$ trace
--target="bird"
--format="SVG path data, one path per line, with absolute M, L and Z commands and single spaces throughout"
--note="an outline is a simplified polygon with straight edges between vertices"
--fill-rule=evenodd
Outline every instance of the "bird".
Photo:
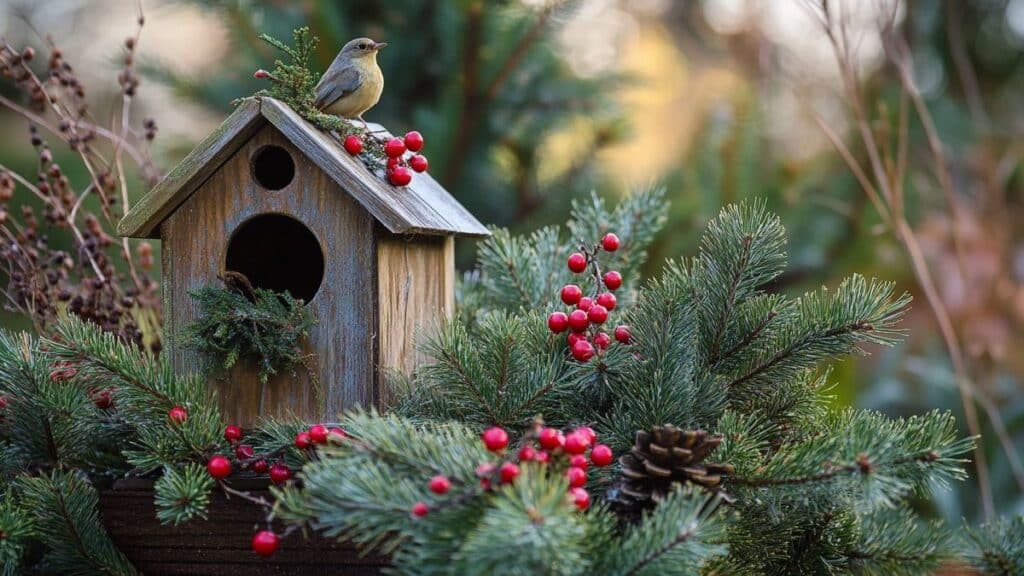
M 361 115 L 378 103 L 383 90 L 383 74 L 376 60 L 377 52 L 388 45 L 365 37 L 354 39 L 346 43 L 317 84 L 315 90 L 316 95 L 315 106 L 320 111 L 349 119 L 356 118 L 366 127 L 366 123 Z

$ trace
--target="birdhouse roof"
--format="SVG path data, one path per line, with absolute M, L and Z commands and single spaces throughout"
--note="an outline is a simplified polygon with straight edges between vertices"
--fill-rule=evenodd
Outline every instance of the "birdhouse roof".
M 396 234 L 453 235 L 484 237 L 491 233 L 435 180 L 427 173 L 417 173 L 409 186 L 400 188 L 392 186 L 373 173 L 358 159 L 347 153 L 337 139 L 313 126 L 285 104 L 274 99 L 264 97 L 244 101 L 222 124 L 193 150 L 160 182 L 128 212 L 118 225 L 118 231 L 123 237 L 158 238 L 160 225 L 259 129 L 268 123 L 272 125 L 386 228 Z

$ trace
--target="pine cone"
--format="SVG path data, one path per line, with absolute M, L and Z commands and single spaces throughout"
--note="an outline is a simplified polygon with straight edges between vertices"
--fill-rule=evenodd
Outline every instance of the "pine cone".
M 722 475 L 732 473 L 733 467 L 727 464 L 704 464 L 703 460 L 723 441 L 722 436 L 711 434 L 703 430 L 682 430 L 670 425 L 654 427 L 649 431 L 637 431 L 635 444 L 630 453 L 622 456 L 619 461 L 622 468 L 622 477 L 615 498 L 616 510 L 628 516 L 638 516 L 643 510 L 651 508 L 669 493 L 675 483 L 693 483 L 718 493 Z

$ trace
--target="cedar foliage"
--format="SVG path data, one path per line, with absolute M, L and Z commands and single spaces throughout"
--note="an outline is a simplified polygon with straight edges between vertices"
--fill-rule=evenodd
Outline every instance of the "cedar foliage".
M 191 293 L 198 305 L 198 319 L 184 328 L 183 337 L 184 344 L 200 352 L 217 369 L 228 371 L 239 361 L 248 358 L 255 360 L 258 367 L 260 380 L 265 383 L 273 375 L 283 370 L 294 371 L 295 366 L 305 363 L 305 354 L 300 346 L 315 322 L 302 301 L 294 298 L 289 293 L 257 288 L 252 289 L 251 299 L 236 290 L 208 286 Z

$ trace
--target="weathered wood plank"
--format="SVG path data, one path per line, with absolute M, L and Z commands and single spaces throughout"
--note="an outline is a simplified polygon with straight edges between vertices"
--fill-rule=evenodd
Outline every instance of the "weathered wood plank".
M 347 191 L 392 233 L 440 235 L 452 234 L 485 237 L 491 233 L 481 224 L 428 174 L 416 174 L 410 186 L 401 189 L 393 187 L 369 171 L 362 162 L 348 154 L 337 140 L 314 127 L 283 103 L 272 99 L 263 99 L 262 114 Z
M 119 235 L 133 237 L 156 237 L 161 223 L 185 202 L 205 180 L 253 134 L 269 120 L 312 160 L 391 232 L 405 234 L 488 236 L 490 232 L 427 173 L 415 175 L 411 185 L 401 189 L 391 186 L 369 171 L 362 163 L 345 152 L 337 140 L 308 123 L 286 105 L 271 98 L 244 101 L 226 121 L 205 139 L 131 210 L 118 225 Z
M 210 520 L 195 519 L 180 527 L 161 525 L 156 517 L 152 482 L 147 489 L 136 484 L 126 490 L 118 484 L 99 493 L 99 506 L 103 523 L 117 546 L 139 570 L 148 575 L 182 574 L 199 575 L 220 575 L 319 574 L 330 573 L 353 574 L 378 574 L 389 564 L 386 558 L 361 554 L 355 546 L 311 534 L 307 538 L 297 532 L 283 539 L 279 551 L 269 559 L 262 559 L 251 551 L 251 534 L 265 524 L 261 508 L 239 498 L 227 499 L 219 489 L 213 492 L 208 510 Z M 254 495 L 272 499 L 264 480 L 262 488 L 255 488 Z
M 259 415 L 294 415 L 309 421 L 332 419 L 344 409 L 374 404 L 374 375 L 373 348 L 376 329 L 374 309 L 377 264 L 374 243 L 374 222 L 370 215 L 271 125 L 267 125 L 254 135 L 169 218 L 164 228 L 164 242 L 174 256 L 169 272 L 165 269 L 164 284 L 170 295 L 165 312 L 172 326 L 179 330 L 196 319 L 198 312 L 190 292 L 209 285 L 221 285 L 217 276 L 224 266 L 229 240 L 238 228 L 254 216 L 271 213 L 288 215 L 303 223 L 319 240 L 324 257 L 324 276 L 319 290 L 307 305 L 318 322 L 307 341 L 307 351 L 316 353 L 314 361 L 325 393 L 325 411 L 320 411 L 308 376 L 301 369 L 297 375 L 278 374 L 266 384 L 259 383 L 256 366 L 245 361 L 216 383 L 221 408 L 227 420 L 244 426 L 253 424 Z M 282 190 L 268 191 L 253 181 L 249 157 L 264 145 L 279 145 L 291 155 L 295 165 L 294 180 Z M 201 360 L 196 353 L 174 346 L 170 355 L 176 369 L 183 372 L 199 371 Z
M 399 372 L 407 376 L 429 359 L 416 348 L 416 337 L 422 330 L 451 315 L 454 308 L 454 238 L 410 237 L 382 232 L 378 237 L 378 291 L 380 334 L 379 362 L 380 366 L 378 386 L 385 404 L 391 399 L 385 383 L 390 373 Z
M 260 103 L 255 100 L 246 100 L 213 132 L 196 147 L 126 214 L 118 225 L 118 233 L 123 237 L 158 238 L 160 225 L 198 186 L 215 172 L 227 158 L 231 156 L 243 142 L 265 123 L 260 114 Z

